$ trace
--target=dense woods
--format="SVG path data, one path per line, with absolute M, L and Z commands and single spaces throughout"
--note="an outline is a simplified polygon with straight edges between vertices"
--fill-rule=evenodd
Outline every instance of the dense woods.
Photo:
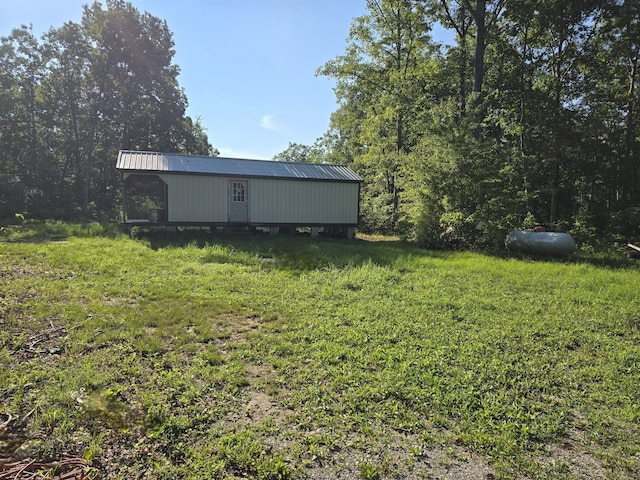
M 203 154 L 213 153 L 201 123 L 185 115 L 187 100 L 177 81 L 179 69 L 172 61 L 174 44 L 167 23 L 147 13 L 142 14 L 129 3 L 118 0 L 107 0 L 105 8 L 98 2 L 85 6 L 80 24 L 69 22 L 58 28 L 52 28 L 38 40 L 29 26 L 18 27 L 0 41 L 0 218 L 12 217 L 17 214 L 38 218 L 115 217 L 120 196 L 120 183 L 115 170 L 115 159 L 119 149 L 144 149 Z
M 320 67 L 317 74 L 334 80 L 338 107 L 332 115 L 329 130 L 311 146 L 292 143 L 275 160 L 346 163 L 363 176 L 361 229 L 401 235 L 433 248 L 451 245 L 500 246 L 507 230 L 543 224 L 551 229 L 572 232 L 579 242 L 637 239 L 640 234 L 638 55 L 640 44 L 640 3 L 627 0 L 368 0 L 366 14 L 353 20 L 344 53 Z M 119 200 L 114 161 L 118 149 L 150 149 L 202 154 L 215 153 L 200 122 L 185 115 L 187 100 L 177 81 L 172 36 L 166 23 L 120 0 L 107 0 L 105 9 L 98 2 L 86 7 L 80 24 L 69 22 L 36 39 L 29 27 L 16 28 L 0 44 L 0 218 L 22 213 L 35 217 L 115 216 Z M 436 25 L 454 34 L 451 44 L 436 43 L 432 33 Z
M 548 228 L 571 232 L 582 242 L 640 235 L 640 197 L 638 145 L 638 52 L 640 41 L 640 7 L 637 2 L 618 0 L 555 0 L 543 1 L 487 0 L 367 0 L 367 15 L 354 19 L 345 53 L 322 66 L 317 73 L 334 79 L 339 108 L 332 114 L 330 131 L 318 142 L 325 146 L 325 160 L 348 163 L 367 180 L 363 190 L 363 229 L 403 234 L 429 246 L 458 245 L 499 245 L 509 229 L 545 224 Z M 453 45 L 437 44 L 430 33 L 439 24 L 455 34 Z

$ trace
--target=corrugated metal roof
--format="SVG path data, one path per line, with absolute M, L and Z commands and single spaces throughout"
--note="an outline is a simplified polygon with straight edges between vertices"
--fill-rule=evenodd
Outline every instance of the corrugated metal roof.
M 327 180 L 353 182 L 359 182 L 363 179 L 344 165 L 301 163 L 200 156 L 169 153 L 138 151 L 120 151 L 115 168 L 126 171 L 165 172 L 202 174 L 228 176 L 282 178 L 316 180 Z

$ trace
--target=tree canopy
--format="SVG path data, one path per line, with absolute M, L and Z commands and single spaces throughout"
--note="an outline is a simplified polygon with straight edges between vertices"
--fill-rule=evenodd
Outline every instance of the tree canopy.
M 365 180 L 362 190 L 362 230 L 399 234 L 428 246 L 465 245 L 498 246 L 508 230 L 542 224 L 552 229 L 572 232 L 580 242 L 602 238 L 637 239 L 640 235 L 640 194 L 638 53 L 640 48 L 640 6 L 632 0 L 367 0 L 367 13 L 353 20 L 344 53 L 322 65 L 316 73 L 334 79 L 338 106 L 331 116 L 329 130 L 311 146 L 292 143 L 275 160 L 350 164 Z M 80 23 L 68 22 L 36 38 L 29 26 L 18 27 L 0 40 L 0 218 L 24 213 L 37 217 L 67 217 L 79 215 L 115 215 L 120 199 L 114 160 L 119 149 L 165 150 L 206 155 L 216 154 L 199 119 L 186 116 L 187 98 L 178 83 L 179 67 L 173 63 L 174 43 L 167 23 L 120 0 L 85 5 Z M 431 33 L 437 24 L 453 33 L 452 44 L 438 44 Z
M 80 23 L 68 22 L 60 27 L 51 29 L 38 40 L 28 25 L 17 28 L 0 40 L 0 217 L 12 216 L 17 213 L 38 217 L 71 217 L 81 215 L 115 215 L 119 200 L 119 183 L 115 168 L 115 159 L 119 149 L 139 149 L 215 155 L 200 120 L 186 116 L 187 99 L 178 82 L 179 67 L 173 63 L 174 42 L 167 23 L 147 13 L 142 13 L 124 0 L 107 0 L 105 6 L 98 2 L 85 6 Z
M 507 230 L 545 224 L 548 228 L 572 232 L 582 242 L 606 235 L 628 238 L 640 236 L 640 160 L 638 156 L 638 63 L 640 6 L 629 0 L 550 1 L 482 0 L 367 0 L 367 14 L 354 19 L 345 52 L 319 69 L 318 73 L 334 79 L 338 108 L 331 117 L 332 159 L 349 164 L 364 177 L 362 216 L 362 228 L 401 234 L 433 247 L 449 244 L 500 245 Z M 436 23 L 455 33 L 452 45 L 437 45 L 430 33 Z

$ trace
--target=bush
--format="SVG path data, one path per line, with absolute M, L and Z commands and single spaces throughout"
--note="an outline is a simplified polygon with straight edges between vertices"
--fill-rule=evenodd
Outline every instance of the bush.
M 442 209 L 439 204 L 435 199 L 428 197 L 424 197 L 415 223 L 415 239 L 420 246 L 428 248 L 442 248 L 445 246 L 443 238 L 443 230 L 441 223 Z
M 629 238 L 640 236 L 640 207 L 630 207 L 624 209 L 610 217 L 609 230 L 613 233 Z
M 594 220 L 593 216 L 587 207 L 583 205 L 574 216 L 573 221 L 573 226 L 569 232 L 574 238 L 578 245 L 593 245 L 597 240 L 597 230 L 594 224 Z
M 361 203 L 361 210 L 360 215 L 359 230 L 364 233 L 370 234 L 374 233 L 383 234 L 393 234 L 392 214 L 392 210 L 391 200 L 389 195 L 380 195 L 378 196 L 364 196 Z

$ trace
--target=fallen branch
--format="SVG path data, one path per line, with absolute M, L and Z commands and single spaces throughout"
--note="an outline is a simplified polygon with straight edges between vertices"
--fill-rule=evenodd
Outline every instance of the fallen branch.
M 46 463 L 29 460 L 7 464 L 0 467 L 0 480 L 89 480 L 89 475 L 90 467 L 84 459 L 78 458 L 67 458 L 59 461 Z

